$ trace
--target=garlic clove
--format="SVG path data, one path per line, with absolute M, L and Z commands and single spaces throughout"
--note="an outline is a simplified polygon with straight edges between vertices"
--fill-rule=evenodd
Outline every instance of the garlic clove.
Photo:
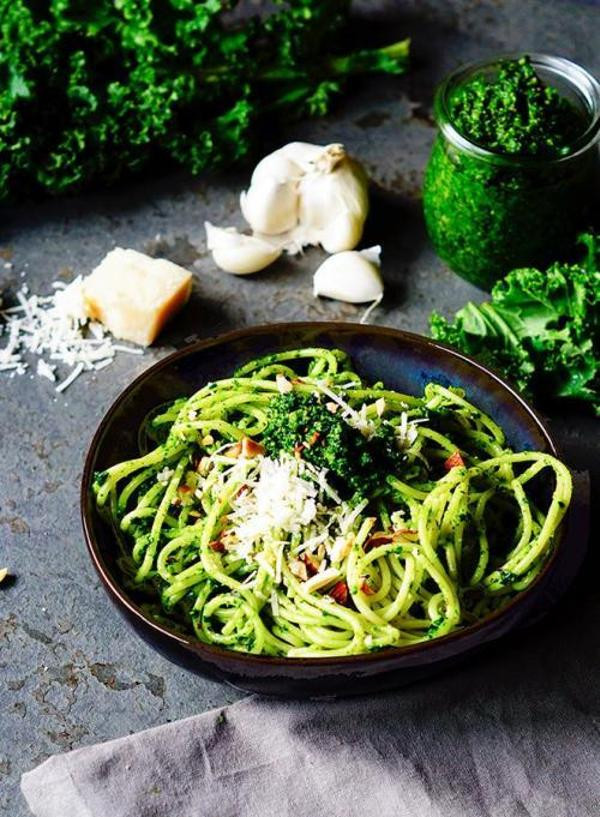
M 292 156 L 288 156 L 283 147 L 266 156 L 255 166 L 250 183 L 252 185 L 266 178 L 270 178 L 282 183 L 292 181 L 296 181 L 302 176 L 304 172 L 298 163 L 295 162 Z
M 359 163 L 345 156 L 333 172 L 308 174 L 299 182 L 300 203 L 298 221 L 306 236 L 306 243 L 316 244 L 320 243 L 326 251 L 333 253 L 354 249 L 361 239 L 365 221 L 368 213 L 368 182 L 366 174 Z
M 313 283 L 313 291 L 315 296 L 323 296 L 350 303 L 362 303 L 381 300 L 383 293 L 383 282 L 379 266 L 379 256 L 382 249 L 378 246 L 361 251 L 347 251 L 339 252 L 331 256 L 323 262 L 314 274 Z
M 273 176 L 264 175 L 251 183 L 249 189 L 240 195 L 240 206 L 244 217 L 254 232 L 275 235 L 289 231 L 296 225 L 298 218 L 298 210 L 299 200 L 296 183 L 292 181 L 279 181 Z
M 238 275 L 244 275 L 253 273 L 263 269 L 275 261 L 281 254 L 282 250 L 255 236 L 250 236 L 240 233 L 234 228 L 220 228 L 213 225 L 209 222 L 205 222 L 205 227 L 207 238 L 207 247 L 212 253 L 213 260 L 217 266 L 227 272 Z
M 359 242 L 362 236 L 364 220 L 355 214 L 346 211 L 341 213 L 320 232 L 320 237 L 319 242 L 325 251 L 331 254 L 335 254 L 345 251 L 352 250 Z

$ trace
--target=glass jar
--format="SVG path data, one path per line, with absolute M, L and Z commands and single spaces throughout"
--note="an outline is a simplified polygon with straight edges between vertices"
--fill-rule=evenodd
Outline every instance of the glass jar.
M 511 54 L 462 67 L 447 78 L 436 91 L 434 109 L 438 132 L 426 170 L 423 197 L 424 213 L 429 235 L 439 256 L 457 273 L 477 286 L 490 290 L 495 281 L 514 268 L 526 266 L 543 267 L 573 251 L 575 235 L 586 223 L 586 216 L 598 191 L 600 160 L 598 141 L 600 130 L 600 85 L 586 70 L 566 59 L 537 54 L 529 54 L 533 68 L 546 84 L 555 88 L 575 107 L 582 119 L 582 133 L 569 145 L 566 154 L 555 158 L 506 154 L 487 149 L 465 137 L 453 126 L 450 101 L 454 92 L 477 75 L 493 81 L 502 61 L 521 58 L 523 54 Z

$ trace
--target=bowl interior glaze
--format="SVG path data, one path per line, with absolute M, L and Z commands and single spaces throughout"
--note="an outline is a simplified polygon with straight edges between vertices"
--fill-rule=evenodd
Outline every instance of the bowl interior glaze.
M 465 389 L 467 398 L 492 416 L 502 426 L 513 449 L 545 451 L 556 454 L 556 446 L 542 421 L 517 393 L 485 367 L 431 339 L 393 329 L 346 324 L 316 323 L 293 323 L 250 328 L 188 346 L 149 368 L 120 395 L 101 422 L 88 451 L 82 483 L 82 515 L 84 531 L 91 558 L 112 600 L 141 636 L 170 658 L 196 672 L 226 680 L 247 690 L 294 696 L 364 692 L 396 686 L 431 673 L 501 635 L 526 620 L 551 573 L 556 553 L 536 581 L 502 610 L 483 622 L 456 633 L 409 647 L 389 649 L 360 656 L 318 659 L 289 659 L 254 656 L 205 645 L 152 620 L 141 609 L 136 598 L 122 588 L 116 561 L 118 550 L 113 529 L 96 510 L 90 490 L 94 472 L 139 454 L 139 430 L 145 417 L 159 405 L 193 393 L 208 382 L 230 375 L 240 364 L 263 354 L 297 347 L 320 346 L 341 348 L 351 356 L 355 370 L 370 382 L 382 380 L 389 388 L 418 395 L 431 380 Z

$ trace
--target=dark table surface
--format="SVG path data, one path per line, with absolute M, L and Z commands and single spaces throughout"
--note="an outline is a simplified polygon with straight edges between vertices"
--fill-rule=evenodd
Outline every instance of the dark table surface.
M 237 196 L 249 177 L 247 171 L 193 179 L 181 175 L 125 186 L 112 191 L 3 212 L 0 228 L 0 291 L 12 292 L 25 280 L 33 292 L 47 292 L 52 281 L 87 273 L 115 245 L 139 249 L 183 264 L 194 272 L 194 292 L 185 313 L 143 357 L 120 355 L 114 364 L 93 376 L 84 375 L 61 396 L 47 380 L 27 375 L 11 379 L 0 374 L 0 566 L 7 565 L 17 577 L 0 595 L 0 812 L 22 817 L 28 812 L 18 793 L 19 775 L 51 754 L 133 732 L 239 699 L 243 693 L 192 675 L 166 662 L 128 630 L 111 606 L 89 562 L 80 527 L 78 494 L 83 458 L 95 426 L 121 389 L 147 366 L 189 341 L 244 326 L 275 321 L 315 319 L 358 320 L 360 308 L 311 297 L 311 274 L 325 256 L 314 248 L 301 259 L 283 260 L 262 274 L 244 280 L 217 271 L 206 251 L 203 222 L 242 225 Z M 437 260 L 425 236 L 419 199 L 422 174 L 434 134 L 430 103 L 435 84 L 460 62 L 520 48 L 570 56 L 600 75 L 600 6 L 594 2 L 550 2 L 546 0 L 414 0 L 410 2 L 357 2 L 355 10 L 390 39 L 412 36 L 414 61 L 408 76 L 359 82 L 330 117 L 298 125 L 288 136 L 322 143 L 341 141 L 364 162 L 378 188 L 365 242 L 384 245 L 385 302 L 373 317 L 374 322 L 424 332 L 433 307 L 447 312 L 484 295 L 451 273 Z M 536 631 L 533 654 L 531 637 L 518 639 L 506 648 L 511 662 L 546 661 L 549 678 L 564 677 L 568 666 L 599 659 L 600 599 L 588 574 L 558 613 Z M 597 419 L 575 415 L 550 419 L 570 465 L 589 469 L 598 486 L 600 445 Z M 598 723 L 598 693 L 590 690 L 585 703 Z M 502 649 L 484 661 L 504 661 Z

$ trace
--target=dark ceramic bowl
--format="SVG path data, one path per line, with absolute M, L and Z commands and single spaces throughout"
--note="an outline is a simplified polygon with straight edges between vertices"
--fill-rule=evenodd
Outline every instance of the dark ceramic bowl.
M 300 697 L 360 693 L 394 687 L 435 673 L 541 614 L 556 594 L 552 588 L 564 578 L 565 563 L 573 564 L 572 554 L 564 553 L 570 544 L 565 535 L 542 573 L 529 588 L 484 621 L 455 633 L 420 644 L 356 656 L 316 659 L 289 659 L 256 656 L 206 645 L 152 620 L 142 611 L 134 595 L 123 589 L 115 561 L 118 549 L 112 527 L 96 511 L 91 491 L 93 472 L 139 454 L 138 433 L 144 417 L 158 405 L 192 393 L 209 381 L 228 376 L 239 364 L 264 353 L 304 346 L 340 347 L 349 353 L 358 372 L 372 382 L 382 379 L 388 387 L 417 395 L 430 380 L 465 388 L 469 399 L 491 415 L 504 429 L 512 448 L 557 452 L 547 428 L 521 397 L 493 373 L 465 356 L 427 338 L 387 328 L 331 323 L 294 323 L 246 329 L 186 347 L 148 369 L 125 390 L 108 411 L 94 437 L 85 464 L 82 487 L 82 514 L 84 531 L 91 558 L 111 599 L 142 638 L 175 662 L 195 672 L 226 681 L 247 691 Z

